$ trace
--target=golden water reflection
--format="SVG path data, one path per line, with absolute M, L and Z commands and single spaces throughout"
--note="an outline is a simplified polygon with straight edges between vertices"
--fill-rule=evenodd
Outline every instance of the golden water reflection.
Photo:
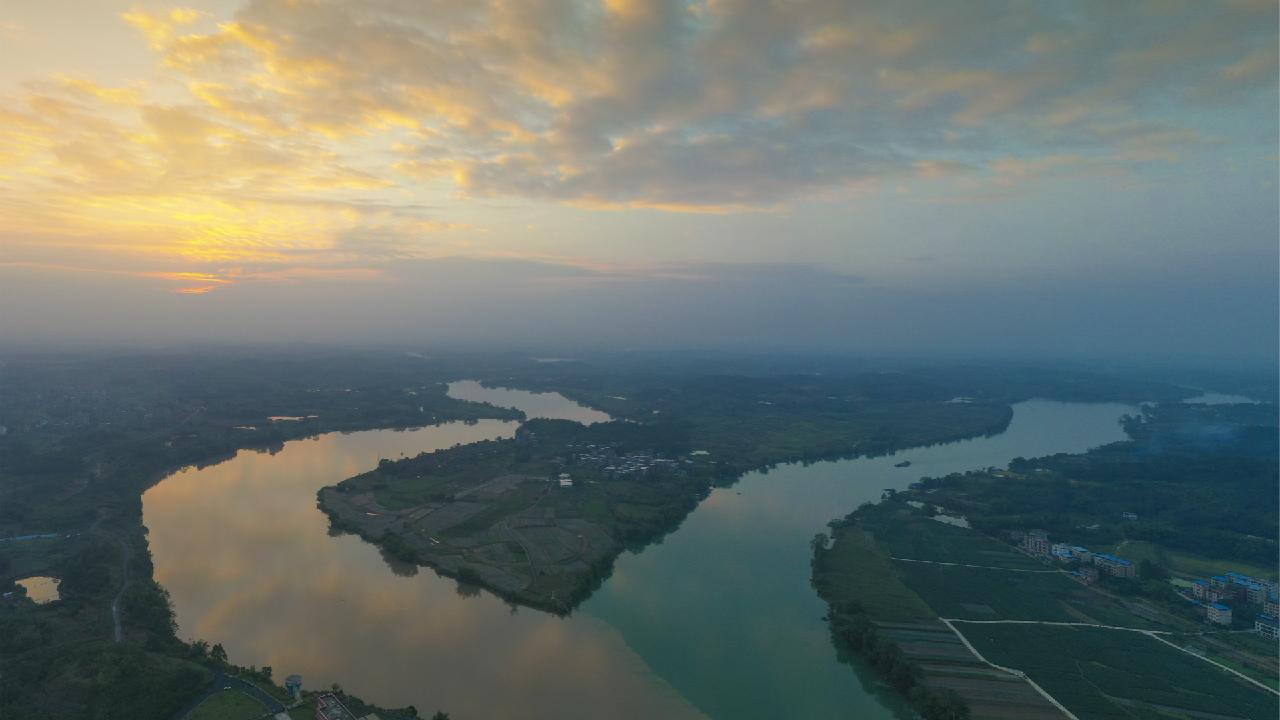
M 650 670 L 611 627 L 585 614 L 562 619 L 526 609 L 514 610 L 488 593 L 474 593 L 426 569 L 411 575 L 393 573 L 375 547 L 354 536 L 329 536 L 327 519 L 316 506 L 317 489 L 376 466 L 378 460 L 513 434 L 517 424 L 490 420 L 473 424 L 453 423 L 408 431 L 377 431 L 327 435 L 288 443 L 274 454 L 246 451 L 216 466 L 177 472 L 148 491 L 142 499 L 157 579 L 172 595 L 181 637 L 222 643 L 234 663 L 271 666 L 277 676 L 300 672 L 307 687 L 318 688 L 337 682 L 348 690 L 385 706 L 415 705 L 420 711 L 446 710 L 458 718 L 681 718 L 702 716 Z

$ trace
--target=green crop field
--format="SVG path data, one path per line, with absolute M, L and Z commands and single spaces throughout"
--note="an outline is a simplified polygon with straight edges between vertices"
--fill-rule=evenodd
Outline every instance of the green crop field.
M 942 617 L 976 620 L 997 620 L 1002 619 L 1089 622 L 1144 628 L 1160 627 L 1129 612 L 1115 600 L 1075 582 L 1062 573 L 1033 573 L 903 562 L 895 562 L 896 568 L 904 583 L 914 591 Z
M 1273 720 L 1280 711 L 1277 696 L 1247 684 L 1205 662 L 1139 633 L 1099 629 L 1035 625 L 958 625 L 967 638 L 990 662 L 1021 670 L 1080 718 L 1115 719 L 1186 717 L 1198 713 L 1263 720 Z
M 895 557 L 993 567 L 1025 569 L 1045 569 L 1043 565 L 1017 551 L 1010 546 L 967 529 L 932 520 L 898 503 L 885 503 L 861 515 L 860 522 L 875 534 L 876 542 L 891 555 Z

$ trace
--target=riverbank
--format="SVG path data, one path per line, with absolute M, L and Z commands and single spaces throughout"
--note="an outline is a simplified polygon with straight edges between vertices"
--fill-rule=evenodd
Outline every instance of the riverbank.
M 827 605 L 834 642 L 867 656 L 900 658 L 883 670 L 890 679 L 906 677 L 914 681 L 893 683 L 928 717 L 950 718 L 964 715 L 931 713 L 926 696 L 911 697 L 916 685 L 932 693 L 956 692 L 974 718 L 1027 717 L 1122 717 L 1134 707 L 1157 713 L 1173 709 L 1193 713 L 1231 707 L 1245 717 L 1275 717 L 1277 698 L 1186 653 L 1175 652 L 1157 636 L 1198 630 L 1185 618 L 1102 591 L 974 531 L 934 520 L 928 512 L 893 496 L 880 504 L 864 506 L 831 526 L 834 537 L 814 542 L 813 584 Z M 1089 666 L 1058 663 L 1062 658 L 1088 658 Z

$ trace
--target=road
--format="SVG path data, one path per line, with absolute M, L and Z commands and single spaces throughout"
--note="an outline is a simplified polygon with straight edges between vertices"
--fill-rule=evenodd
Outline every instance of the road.
M 1028 683 L 1034 690 L 1071 720 L 1081 720 L 1059 702 L 1042 687 L 1023 672 L 1019 670 L 995 664 L 982 655 L 953 624 L 953 619 L 939 618 L 959 639 L 964 646 L 979 660 L 991 667 L 1019 678 Z
M 953 623 L 984 624 L 1031 624 L 1076 627 L 1088 627 L 1112 630 L 1133 632 L 1145 635 L 1197 659 L 1211 664 L 1245 681 L 1274 695 L 1280 696 L 1279 691 L 1219 662 L 1193 652 L 1161 636 L 1174 634 L 1170 631 L 1152 630 L 1099 624 L 1075 622 L 1022 620 L 969 620 L 949 618 L 938 618 L 956 634 L 970 651 L 989 665 L 1012 673 L 1022 677 L 1027 677 L 1019 671 L 1001 667 L 989 662 L 969 644 L 962 634 L 955 628 Z M 1041 694 L 1055 703 L 1047 694 L 1041 690 Z

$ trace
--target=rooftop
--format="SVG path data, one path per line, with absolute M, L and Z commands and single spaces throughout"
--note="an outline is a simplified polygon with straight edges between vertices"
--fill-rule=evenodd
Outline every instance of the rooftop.
M 1096 553 L 1095 556 L 1104 559 L 1104 560 L 1114 562 L 1123 565 L 1128 565 L 1133 564 L 1129 560 L 1106 553 Z

